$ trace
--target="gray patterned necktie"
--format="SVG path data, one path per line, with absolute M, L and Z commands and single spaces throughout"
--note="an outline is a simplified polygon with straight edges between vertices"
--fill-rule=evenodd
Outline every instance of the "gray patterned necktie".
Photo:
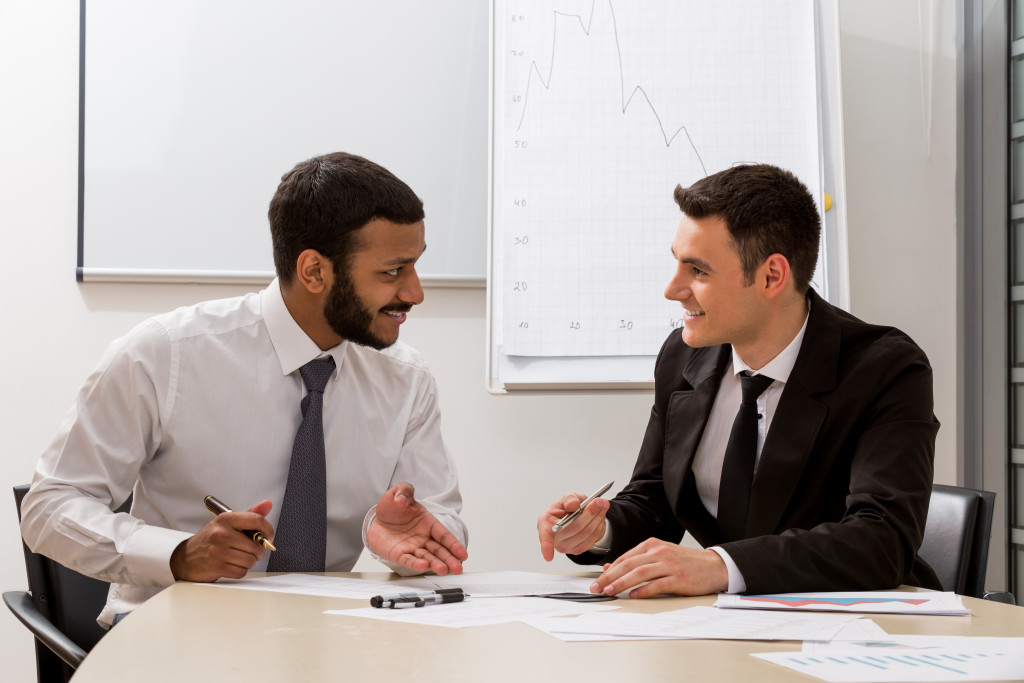
M 299 369 L 308 392 L 301 402 L 303 419 L 296 433 L 285 492 L 275 536 L 279 550 L 272 553 L 266 570 L 273 572 L 320 572 L 326 569 L 326 470 L 322 412 L 323 408 L 323 391 L 335 368 L 333 356 L 310 361 Z
M 745 537 L 751 489 L 755 467 L 758 425 L 757 398 L 775 380 L 764 375 L 749 376 L 746 372 L 741 372 L 741 404 L 734 421 L 726 449 L 720 483 L 718 511 L 718 525 L 723 537 L 728 541 L 738 540 Z

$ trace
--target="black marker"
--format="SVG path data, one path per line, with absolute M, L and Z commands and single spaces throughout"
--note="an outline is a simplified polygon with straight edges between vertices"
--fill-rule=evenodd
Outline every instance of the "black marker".
M 467 596 L 461 588 L 452 588 L 450 589 L 440 589 L 435 591 L 417 592 L 410 592 L 387 595 L 381 595 L 373 596 L 370 600 L 371 606 L 378 608 L 388 608 L 397 609 L 413 607 L 422 607 L 428 604 L 439 604 L 459 602 L 463 601 Z

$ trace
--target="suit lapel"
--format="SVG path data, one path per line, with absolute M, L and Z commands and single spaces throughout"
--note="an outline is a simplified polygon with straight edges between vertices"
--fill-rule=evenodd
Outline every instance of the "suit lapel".
M 663 475 L 665 490 L 676 496 L 672 503 L 677 515 L 694 502 L 684 495 L 686 479 L 690 474 L 692 463 L 719 386 L 719 379 L 731 360 L 731 350 L 727 344 L 695 353 L 681 373 L 687 388 L 672 392 L 668 399 L 664 421 L 665 425 Z M 696 505 L 703 508 L 699 498 L 695 498 Z
M 802 473 L 813 453 L 813 448 L 828 412 L 827 407 L 816 399 L 813 395 L 834 390 L 836 385 L 840 338 L 839 318 L 834 308 L 812 292 L 808 293 L 811 304 L 810 318 L 796 363 L 783 391 L 761 454 L 752 486 L 747 531 L 748 537 L 774 533 L 793 495 Z

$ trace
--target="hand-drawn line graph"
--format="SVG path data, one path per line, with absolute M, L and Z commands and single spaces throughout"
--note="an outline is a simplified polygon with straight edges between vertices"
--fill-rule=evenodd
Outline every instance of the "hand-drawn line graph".
M 654 356 L 670 330 L 681 325 L 679 305 L 661 296 L 675 266 L 669 249 L 680 215 L 671 191 L 743 160 L 773 163 L 793 171 L 819 196 L 821 164 L 818 121 L 814 7 L 811 0 L 638 0 L 626 4 L 609 0 L 495 0 L 492 132 L 492 301 L 497 347 L 508 357 Z
M 619 67 L 621 110 L 624 115 L 638 92 L 642 95 L 656 120 L 666 147 L 671 145 L 680 132 L 685 134 L 687 140 L 707 176 L 707 172 L 699 153 L 690 136 L 685 125 L 680 125 L 670 137 L 667 133 L 662 119 L 646 91 L 640 84 L 635 85 L 628 98 L 625 94 L 625 77 L 623 73 L 621 47 L 618 40 L 618 30 L 612 1 L 608 0 L 608 8 L 611 15 L 612 26 L 615 37 L 617 58 Z M 522 127 L 529 103 L 530 88 L 535 73 L 545 90 L 550 89 L 551 77 L 555 69 L 555 55 L 557 51 L 559 22 L 555 20 L 552 35 L 551 59 L 547 79 L 542 75 L 536 60 L 531 61 L 530 70 L 523 100 L 522 112 L 516 131 L 518 132 Z M 562 12 L 554 9 L 553 14 L 557 17 L 573 18 L 577 20 L 584 34 L 589 38 L 597 0 L 592 0 L 588 19 L 585 25 L 581 15 Z
M 927 598 L 920 599 L 900 598 L 830 597 L 832 598 L 799 598 L 780 596 L 763 595 L 761 596 L 743 596 L 742 601 L 747 602 L 772 603 L 790 607 L 801 607 L 815 605 L 829 605 L 845 607 L 862 604 L 875 604 L 902 603 L 910 605 L 920 605 L 930 602 Z

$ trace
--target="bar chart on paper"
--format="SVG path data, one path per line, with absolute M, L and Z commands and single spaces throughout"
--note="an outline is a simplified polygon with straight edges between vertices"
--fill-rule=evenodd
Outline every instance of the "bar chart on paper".
M 671 191 L 739 163 L 772 163 L 792 171 L 821 198 L 821 163 L 815 49 L 815 15 L 812 0 L 749 1 L 495 0 L 493 85 L 492 302 L 499 323 L 492 330 L 505 357 L 653 357 L 670 330 L 681 325 L 679 304 L 663 300 L 662 292 L 676 266 L 669 249 L 680 215 Z

